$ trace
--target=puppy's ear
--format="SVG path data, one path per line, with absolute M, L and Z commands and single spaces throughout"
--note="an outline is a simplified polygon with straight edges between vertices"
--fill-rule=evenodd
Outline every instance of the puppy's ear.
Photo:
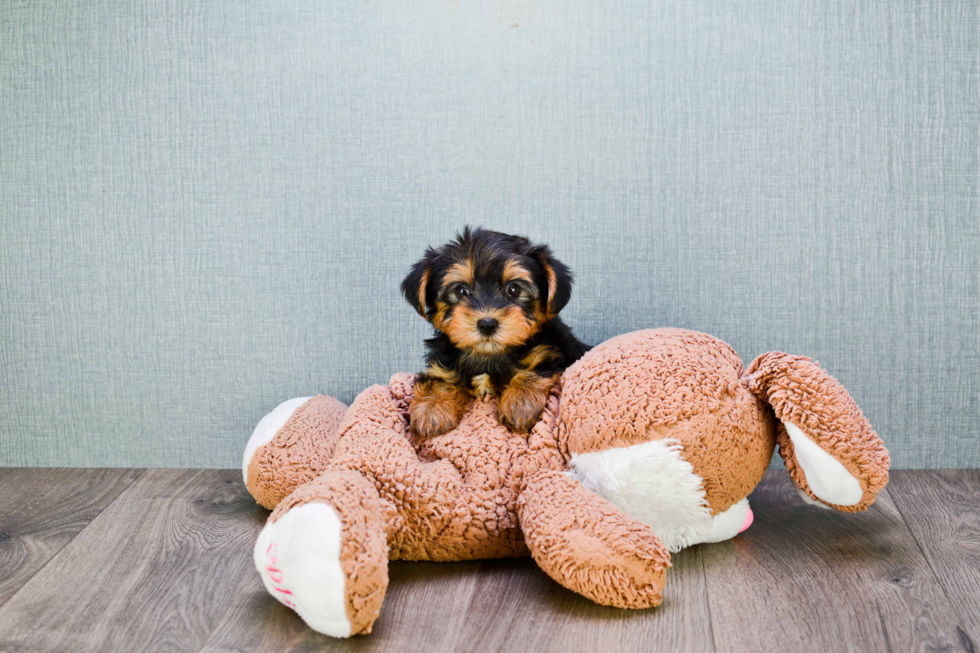
M 406 299 L 422 317 L 428 320 L 427 313 L 427 293 L 432 272 L 432 264 L 436 254 L 430 247 L 424 257 L 414 264 L 411 270 L 401 284 L 401 291 Z
M 537 245 L 530 251 L 530 255 L 538 261 L 544 270 L 547 287 L 541 289 L 548 294 L 545 309 L 549 319 L 554 317 L 563 309 L 570 299 L 573 280 L 572 272 L 561 262 L 554 257 L 547 245 Z

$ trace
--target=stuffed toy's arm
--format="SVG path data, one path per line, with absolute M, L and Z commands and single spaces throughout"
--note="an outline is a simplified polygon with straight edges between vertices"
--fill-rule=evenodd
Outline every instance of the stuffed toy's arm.
M 337 447 L 328 467 L 333 470 L 350 470 L 360 472 L 376 486 L 384 504 L 395 511 L 388 524 L 389 530 L 401 530 L 404 537 L 426 536 L 428 529 L 437 529 L 449 516 L 448 506 L 452 506 L 463 483 L 460 473 L 448 460 L 423 462 L 409 439 L 408 405 L 411 401 L 414 374 L 395 374 L 387 386 L 377 385 L 367 388 L 353 402 L 340 429 Z M 420 528 L 427 532 L 413 533 Z
M 558 583 L 600 604 L 635 609 L 660 605 L 670 556 L 667 550 L 650 528 L 559 471 L 548 470 L 536 473 L 527 480 L 518 500 L 518 514 L 527 545 L 538 565 Z
M 299 485 L 277 503 L 254 547 L 254 562 L 269 594 L 296 611 L 314 630 L 338 638 L 369 632 L 380 611 L 388 582 L 389 539 L 394 532 L 400 541 L 429 538 L 429 530 L 441 526 L 461 482 L 459 474 L 447 461 L 423 463 L 406 437 L 405 392 L 411 390 L 410 377 L 407 386 L 395 377 L 389 386 L 375 385 L 362 392 L 347 411 L 322 469 L 314 479 Z M 283 458 L 283 464 L 294 462 L 307 471 L 311 456 Z M 315 447 L 314 435 L 323 429 L 313 429 L 301 434 Z

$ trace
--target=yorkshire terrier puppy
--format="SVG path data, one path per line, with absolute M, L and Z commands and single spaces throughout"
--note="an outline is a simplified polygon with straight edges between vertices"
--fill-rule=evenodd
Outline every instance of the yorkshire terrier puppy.
M 467 226 L 454 240 L 437 249 L 429 248 L 400 285 L 404 296 L 435 329 L 435 336 L 425 341 L 427 367 L 417 378 L 410 410 L 411 429 L 419 437 L 431 437 L 455 428 L 473 398 L 499 397 L 497 419 L 512 432 L 525 433 L 539 420 L 549 393 L 562 371 L 591 348 L 577 339 L 557 315 L 570 299 L 573 278 L 567 267 L 553 257 L 547 245 L 534 245 L 525 238 Z

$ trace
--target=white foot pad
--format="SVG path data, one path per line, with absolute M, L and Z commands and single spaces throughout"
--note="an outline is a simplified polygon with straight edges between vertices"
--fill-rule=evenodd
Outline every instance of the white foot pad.
M 282 603 L 294 609 L 311 628 L 321 633 L 335 637 L 350 637 L 351 625 L 346 612 L 345 583 L 346 579 L 339 560 L 341 548 L 341 523 L 333 508 L 323 503 L 313 502 L 291 509 L 276 522 L 265 526 L 257 539 L 254 550 L 254 562 L 268 592 Z
M 248 467 L 254 455 L 259 448 L 272 440 L 298 408 L 305 404 L 312 397 L 301 397 L 288 400 L 282 403 L 261 419 L 252 434 L 246 446 L 243 458 L 243 476 L 246 486 L 248 481 Z
M 830 504 L 842 506 L 853 506 L 860 502 L 864 493 L 858 480 L 835 458 L 810 439 L 801 429 L 791 422 L 783 422 L 794 448 L 796 458 L 803 472 L 810 489 L 816 497 Z

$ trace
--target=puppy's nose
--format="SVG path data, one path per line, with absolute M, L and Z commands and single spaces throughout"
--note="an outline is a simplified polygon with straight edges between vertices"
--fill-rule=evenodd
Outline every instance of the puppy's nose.
M 493 334 L 497 329 L 499 324 L 497 320 L 492 318 L 482 318 L 477 323 L 477 328 L 483 335 L 488 336 Z

